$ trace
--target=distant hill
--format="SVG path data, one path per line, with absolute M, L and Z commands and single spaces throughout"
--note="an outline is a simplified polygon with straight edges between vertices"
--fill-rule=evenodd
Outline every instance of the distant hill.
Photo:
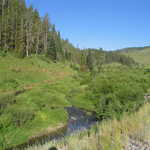
M 118 52 L 127 55 L 125 56 L 129 56 L 131 57 L 137 62 L 141 64 L 148 65 L 149 67 L 150 63 L 150 46 L 146 46 L 148 47 L 136 47 L 126 48 L 118 50 L 116 51 L 120 51 Z
M 121 49 L 116 50 L 119 51 L 123 51 L 130 52 L 131 50 L 134 51 L 140 51 L 144 50 L 148 48 L 150 48 L 150 46 L 147 46 L 143 47 L 129 47 Z

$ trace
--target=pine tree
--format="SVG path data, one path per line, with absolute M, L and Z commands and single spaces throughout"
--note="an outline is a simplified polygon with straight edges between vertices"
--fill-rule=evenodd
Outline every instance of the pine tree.
M 57 61 L 57 51 L 56 42 L 55 38 L 56 34 L 55 26 L 52 26 L 52 30 L 50 32 L 48 36 L 48 47 L 46 55 L 49 57 L 55 62 Z
M 95 66 L 95 60 L 94 56 L 92 52 L 92 50 L 88 50 L 88 53 L 86 59 L 86 64 L 89 70 L 89 71 L 93 71 L 93 70 Z
M 35 9 L 33 16 L 33 38 L 34 44 L 33 42 L 34 47 L 33 45 L 34 50 L 34 54 L 35 52 L 37 56 L 40 52 L 40 41 L 41 27 L 41 22 L 38 11 L 36 10 Z
M 44 49 L 44 53 L 46 53 L 48 49 L 48 35 L 50 26 L 49 22 L 49 18 L 48 14 L 46 14 L 43 20 L 43 39 Z

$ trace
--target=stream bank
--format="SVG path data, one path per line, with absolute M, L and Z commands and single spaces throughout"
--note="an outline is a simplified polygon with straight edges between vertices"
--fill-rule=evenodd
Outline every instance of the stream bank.
M 8 148 L 5 150 L 11 150 L 16 149 L 20 150 L 21 149 L 35 145 L 42 145 L 50 141 L 55 140 L 60 140 L 65 137 L 70 135 L 75 132 L 82 131 L 90 129 L 91 126 L 95 124 L 96 124 L 97 121 L 96 116 L 94 112 L 89 111 L 79 108 L 73 106 L 71 107 L 67 107 L 65 108 L 68 113 L 68 121 L 66 125 L 64 124 L 63 124 L 55 129 L 54 131 L 50 132 L 47 131 L 49 130 L 45 130 L 45 132 L 42 132 L 38 134 L 37 135 L 32 137 L 26 142 L 22 144 L 18 145 L 14 147 Z

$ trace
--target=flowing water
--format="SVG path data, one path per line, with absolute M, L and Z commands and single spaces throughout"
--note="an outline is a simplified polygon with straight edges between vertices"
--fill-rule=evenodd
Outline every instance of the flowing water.
M 68 122 L 66 135 L 68 135 L 74 132 L 78 131 L 82 131 L 88 129 L 93 125 L 96 123 L 96 119 L 95 115 L 91 114 L 88 114 L 86 110 L 85 112 L 85 110 L 74 107 L 68 107 L 66 108 L 69 116 L 69 118 Z

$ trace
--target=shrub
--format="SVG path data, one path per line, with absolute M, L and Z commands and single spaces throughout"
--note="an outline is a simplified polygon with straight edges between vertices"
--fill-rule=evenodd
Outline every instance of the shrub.
M 89 97 L 93 102 L 95 104 L 95 108 L 97 113 L 97 117 L 100 119 L 104 119 L 116 117 L 119 119 L 123 113 L 128 113 L 136 111 L 145 101 L 144 100 L 144 95 L 146 91 L 150 86 L 149 84 L 149 80 L 148 76 L 144 76 L 144 72 L 141 72 L 141 70 L 136 70 L 135 72 L 134 68 L 132 71 L 127 72 L 124 70 L 112 72 L 108 72 L 97 75 L 95 79 L 91 80 L 89 84 L 88 92 L 90 92 Z
M 13 104 L 16 102 L 15 99 L 15 98 L 14 94 L 8 93 L 10 94 L 0 94 L 0 113 L 2 113 L 2 112 L 8 105 Z
M 33 120 L 35 116 L 34 110 L 30 107 L 26 106 L 22 106 L 14 105 L 10 107 L 7 111 L 7 113 L 10 113 L 11 115 L 11 124 L 15 126 L 16 127 L 20 127 L 24 125 L 28 122 Z

